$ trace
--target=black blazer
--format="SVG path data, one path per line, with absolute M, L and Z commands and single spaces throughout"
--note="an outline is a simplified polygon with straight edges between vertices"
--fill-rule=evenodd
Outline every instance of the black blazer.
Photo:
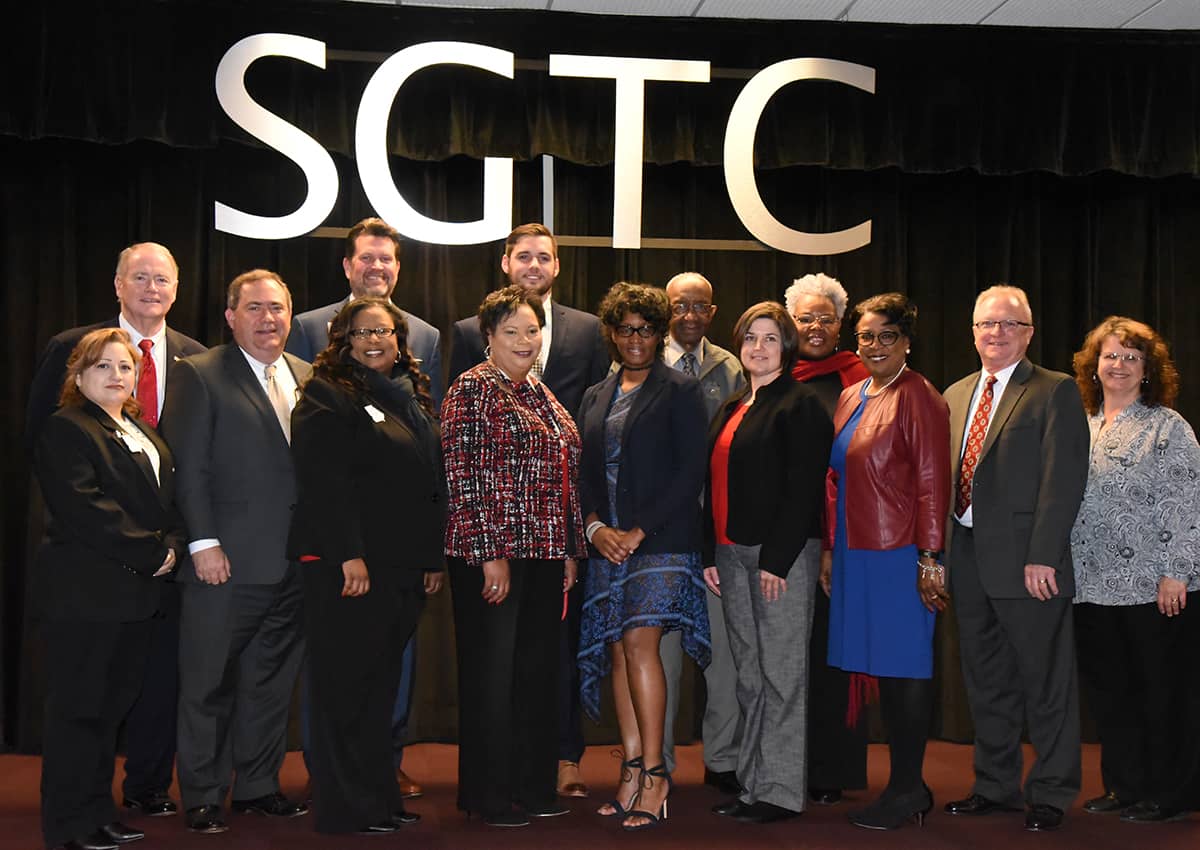
M 26 415 L 26 445 L 31 451 L 36 444 L 38 433 L 43 423 L 57 408 L 69 356 L 81 338 L 89 332 L 98 329 L 119 327 L 119 316 L 96 324 L 68 329 L 53 337 L 48 343 L 39 360 L 31 386 Z M 195 340 L 168 327 L 165 336 L 165 371 L 168 378 L 175 362 L 185 357 L 205 351 L 206 347 Z
M 608 372 L 611 360 L 601 334 L 599 320 L 594 315 L 567 307 L 551 299 L 552 333 L 549 358 L 541 379 L 560 403 L 578 421 L 580 403 L 585 390 L 603 379 Z M 462 374 L 484 360 L 484 342 L 477 317 L 472 316 L 455 322 L 452 333 L 452 347 L 447 385 L 451 384 Z
M 173 501 L 174 471 L 172 453 L 156 432 L 142 421 L 136 424 L 156 446 L 160 459 L 159 483 L 144 452 L 132 452 L 123 439 L 118 425 L 99 407 L 87 401 L 83 407 L 66 407 L 49 417 L 42 426 L 35 453 L 35 468 L 51 518 L 47 538 L 39 553 L 38 567 L 46 572 L 46 612 L 51 619 L 67 618 L 100 621 L 131 622 L 151 618 L 159 605 L 160 581 L 152 577 L 174 548 L 178 564 L 186 560 L 186 539 L 182 521 Z
M 288 554 L 294 561 L 307 554 L 337 565 L 356 556 L 364 559 L 369 570 L 396 569 L 410 571 L 413 585 L 422 583 L 422 572 L 444 568 L 443 537 L 445 518 L 444 478 L 438 453 L 432 457 L 408 423 L 408 412 L 390 408 L 383 402 L 368 395 L 357 397 L 321 377 L 312 377 L 292 415 L 292 446 L 298 489 L 298 500 L 289 537 Z M 370 404 L 384 419 L 377 423 L 366 409 Z M 434 452 L 440 452 L 434 430 Z
M 821 537 L 820 522 L 826 476 L 833 436 L 831 420 L 815 392 L 786 373 L 758 390 L 754 404 L 744 416 L 732 440 L 729 457 L 727 536 L 741 545 L 761 545 L 759 568 L 784 579 L 808 539 Z M 708 459 L 723 427 L 749 392 L 749 386 L 730 399 L 714 419 L 708 433 Z M 704 523 L 705 535 L 705 565 L 714 564 L 715 545 L 710 474 L 705 492 Z
M 641 388 L 637 391 L 623 429 L 617 488 L 617 510 L 620 528 L 640 527 L 647 537 L 638 550 L 639 554 L 700 552 L 701 536 L 698 496 L 703 485 L 706 463 L 704 452 L 707 414 L 700 382 L 656 360 Z M 619 370 L 585 392 L 578 416 L 583 443 L 580 479 L 582 514 L 596 513 L 606 524 L 616 526 L 611 515 L 605 471 L 604 422 L 621 379 Z

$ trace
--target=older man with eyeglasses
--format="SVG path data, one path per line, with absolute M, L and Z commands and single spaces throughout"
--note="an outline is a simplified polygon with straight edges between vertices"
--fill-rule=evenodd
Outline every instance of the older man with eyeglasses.
M 1014 286 L 994 286 L 979 294 L 973 314 L 973 335 L 983 368 L 945 390 L 951 418 L 951 458 L 954 507 L 948 530 L 947 573 L 958 619 L 964 680 L 975 726 L 975 783 L 968 797 L 946 804 L 949 815 L 977 815 L 1025 809 L 1025 829 L 1032 831 L 1056 830 L 1079 792 L 1081 779 L 1080 729 L 1072 605 L 1075 588 L 1069 537 L 1083 496 L 1088 468 L 1089 432 L 1079 393 L 1071 376 L 1034 365 L 1025 356 L 1035 329 L 1026 293 Z M 1025 722 L 1037 756 L 1022 786 L 1022 729 Z

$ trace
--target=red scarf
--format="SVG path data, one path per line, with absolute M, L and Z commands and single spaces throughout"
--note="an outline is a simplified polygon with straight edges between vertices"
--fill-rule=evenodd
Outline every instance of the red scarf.
M 848 351 L 838 351 L 823 360 L 798 360 L 792 371 L 793 378 L 800 383 L 835 372 L 839 373 L 844 388 L 867 378 L 869 374 L 855 353 Z

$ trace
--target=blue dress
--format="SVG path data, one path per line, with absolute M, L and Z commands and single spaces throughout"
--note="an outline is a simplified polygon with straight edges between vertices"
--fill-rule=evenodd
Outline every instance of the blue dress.
M 663 632 L 682 631 L 682 648 L 703 668 L 708 665 L 711 655 L 710 633 L 699 552 L 635 555 L 618 565 L 602 558 L 590 558 L 585 582 L 578 661 L 580 669 L 581 703 L 588 715 L 598 721 L 600 717 L 600 684 L 611 668 L 609 645 L 620 640 L 625 630 L 641 627 L 661 627 Z M 607 491 L 614 525 L 621 527 L 616 510 L 616 489 L 620 463 L 621 433 L 639 387 L 625 393 L 617 392 L 606 418 L 604 431 Z
M 830 464 L 839 477 L 836 533 L 833 562 L 828 663 L 845 670 L 879 676 L 927 679 L 932 677 L 932 643 L 935 615 L 923 606 L 917 588 L 917 546 L 913 544 L 889 550 L 848 549 L 846 539 L 845 492 L 850 483 L 845 480 L 847 450 L 865 409 L 874 400 L 867 396 L 864 381 L 859 405 L 833 441 Z

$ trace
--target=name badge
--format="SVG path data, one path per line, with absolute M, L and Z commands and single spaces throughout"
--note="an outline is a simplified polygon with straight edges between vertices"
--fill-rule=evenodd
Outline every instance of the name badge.
M 121 433 L 121 438 L 131 453 L 138 453 L 143 451 L 143 448 L 139 442 L 132 436 L 126 433 Z
M 382 423 L 385 419 L 384 414 L 372 404 L 368 404 L 363 408 L 375 423 Z

